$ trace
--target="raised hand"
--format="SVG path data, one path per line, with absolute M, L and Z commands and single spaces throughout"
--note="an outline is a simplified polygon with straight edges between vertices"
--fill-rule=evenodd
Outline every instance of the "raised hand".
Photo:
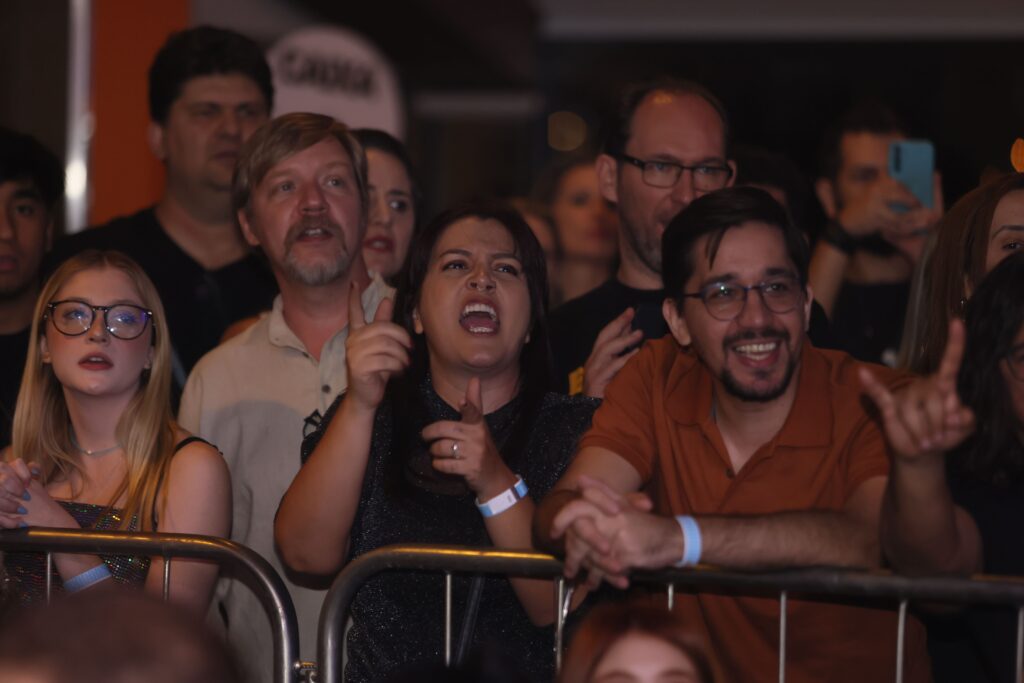
M 469 488 L 475 492 L 479 500 L 484 502 L 515 485 L 516 477 L 505 464 L 493 441 L 486 423 L 482 407 L 482 389 L 480 379 L 475 377 L 468 381 L 465 398 L 459 408 L 462 417 L 460 421 L 438 421 L 427 426 L 421 434 L 425 441 L 432 442 L 429 450 L 433 457 L 432 466 L 439 471 L 464 477 Z
M 394 304 L 389 297 L 381 301 L 371 322 L 366 324 L 358 288 L 354 282 L 349 291 L 349 333 L 346 343 L 346 362 L 348 374 L 348 390 L 346 400 L 351 400 L 368 409 L 375 410 L 382 400 L 387 383 L 391 377 L 402 372 L 409 366 L 412 341 L 407 331 L 391 321 Z
M 642 330 L 631 330 L 631 323 L 635 315 L 634 308 L 628 308 L 603 328 L 596 338 L 592 351 L 584 367 L 584 382 L 583 393 L 590 397 L 603 398 L 605 389 L 620 368 L 636 353 L 637 349 L 624 353 L 628 349 L 642 341 Z
M 845 204 L 836 216 L 845 231 L 852 236 L 860 238 L 880 231 L 884 233 L 897 230 L 901 224 L 903 214 L 893 210 L 892 206 L 896 204 L 903 205 L 910 211 L 919 208 L 920 204 L 916 197 L 901 183 L 888 177 L 883 177 L 875 182 L 861 194 Z
M 929 236 L 944 213 L 941 180 L 941 176 L 936 172 L 933 176 L 933 187 L 934 207 L 918 206 L 901 215 L 897 221 L 882 231 L 883 237 L 890 243 L 901 251 L 911 262 L 916 264 L 921 258 Z
M 860 378 L 866 391 L 881 411 L 885 433 L 891 447 L 898 457 L 909 460 L 942 454 L 960 445 L 974 430 L 974 416 L 972 411 L 961 402 L 956 385 L 965 345 L 965 331 L 962 321 L 955 319 L 950 324 L 948 339 L 938 370 L 932 375 L 914 380 L 910 385 L 894 393 L 881 384 L 867 368 L 860 368 Z

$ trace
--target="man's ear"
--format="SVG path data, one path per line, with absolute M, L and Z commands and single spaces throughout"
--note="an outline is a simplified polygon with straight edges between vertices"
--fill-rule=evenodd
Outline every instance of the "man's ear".
M 414 330 L 416 334 L 423 334 L 424 332 L 423 324 L 422 324 L 417 305 L 417 307 L 413 309 L 412 314 Z
M 609 202 L 618 203 L 618 194 L 617 190 L 618 178 L 618 163 L 616 159 L 606 154 L 600 154 L 595 161 L 595 168 L 597 172 L 599 185 L 599 189 L 603 197 Z
M 727 160 L 727 164 L 731 170 L 731 174 L 726 186 L 729 187 L 735 186 L 734 185 L 738 176 L 738 168 L 737 163 L 733 160 Z
M 835 219 L 837 212 L 837 205 L 835 193 L 835 187 L 833 181 L 826 178 L 820 178 L 815 181 L 815 191 L 821 205 L 826 215 L 830 219 Z
M 665 298 L 662 304 L 662 313 L 672 335 L 681 346 L 686 347 L 691 344 L 692 338 L 684 317 L 678 307 L 676 300 L 669 298 Z
M 805 320 L 804 331 L 808 333 L 811 320 L 811 313 L 813 306 L 813 290 L 810 284 L 808 282 L 805 286 L 806 300 L 804 307 L 804 312 Z
M 243 235 L 248 244 L 254 247 L 260 246 L 259 240 L 252 228 L 250 224 L 249 217 L 246 209 L 243 208 L 237 211 L 236 216 Z
M 147 128 L 147 141 L 152 152 L 159 161 L 165 162 L 167 157 L 166 147 L 165 130 L 163 126 L 151 120 Z

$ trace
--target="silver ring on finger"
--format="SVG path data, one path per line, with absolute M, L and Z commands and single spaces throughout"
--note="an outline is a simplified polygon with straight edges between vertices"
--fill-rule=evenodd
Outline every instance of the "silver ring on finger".
M 451 455 L 453 459 L 460 459 L 461 457 L 459 454 L 459 441 L 453 439 L 451 450 Z

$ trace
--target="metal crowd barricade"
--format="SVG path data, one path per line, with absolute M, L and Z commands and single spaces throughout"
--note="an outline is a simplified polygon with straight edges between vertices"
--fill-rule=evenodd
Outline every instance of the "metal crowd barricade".
M 300 679 L 298 628 L 295 610 L 287 587 L 269 562 L 250 548 L 228 540 L 211 536 L 115 531 L 71 530 L 43 528 L 0 530 L 0 551 L 43 552 L 46 557 L 46 601 L 50 601 L 52 590 L 52 571 L 53 553 L 69 553 L 115 555 L 143 555 L 163 558 L 163 594 L 165 601 L 170 595 L 171 558 L 199 559 L 212 561 L 240 572 L 240 578 L 247 579 L 270 618 L 273 637 L 274 681 L 278 683 L 297 683 Z
M 669 609 L 673 604 L 677 584 L 699 589 L 729 589 L 742 592 L 775 592 L 780 598 L 780 643 L 778 681 L 785 683 L 787 601 L 792 594 L 820 597 L 891 599 L 899 603 L 895 682 L 902 683 L 907 607 L 910 600 L 951 604 L 1011 605 L 1017 607 L 1016 666 L 1018 683 L 1024 682 L 1024 579 L 978 576 L 970 578 L 938 577 L 904 577 L 880 571 L 855 571 L 824 568 L 795 569 L 761 573 L 716 570 L 701 567 L 637 573 L 630 577 L 635 582 L 666 584 Z M 356 592 L 369 579 L 382 571 L 397 570 L 435 571 L 444 573 L 445 622 L 444 643 L 445 664 L 449 664 L 451 656 L 452 573 L 503 574 L 520 577 L 555 579 L 556 618 L 554 643 L 556 664 L 560 663 L 564 626 L 572 591 L 562 576 L 562 564 L 552 556 L 533 552 L 412 544 L 388 546 L 368 553 L 351 562 L 336 578 L 325 600 L 319 621 L 318 656 L 321 683 L 341 683 L 340 656 L 346 616 Z

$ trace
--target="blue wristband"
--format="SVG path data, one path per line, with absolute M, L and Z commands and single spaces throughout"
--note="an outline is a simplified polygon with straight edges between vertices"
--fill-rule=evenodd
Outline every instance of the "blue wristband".
M 696 566 L 700 562 L 702 551 L 702 539 L 699 527 L 694 517 L 687 515 L 680 515 L 675 518 L 679 525 L 682 531 L 684 542 L 684 550 L 682 558 L 676 564 L 677 567 L 689 567 Z
M 478 509 L 484 517 L 491 517 L 500 514 L 513 506 L 528 494 L 528 489 L 525 483 L 521 477 L 517 475 L 517 480 L 514 486 L 508 489 L 484 503 L 476 502 Z
M 111 574 L 106 564 L 102 563 L 90 569 L 89 569 L 64 582 L 64 588 L 67 593 L 74 593 L 86 589 L 104 580 L 111 578 Z

